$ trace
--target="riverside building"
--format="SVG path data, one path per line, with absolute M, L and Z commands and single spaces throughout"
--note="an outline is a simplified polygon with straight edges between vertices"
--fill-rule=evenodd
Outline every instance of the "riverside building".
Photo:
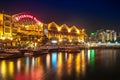
M 86 37 L 87 37 L 87 36 L 86 32 L 84 28 L 80 28 L 75 26 L 72 26 L 70 27 L 65 24 L 61 25 L 59 25 L 54 22 L 53 22 L 46 24 L 41 22 L 35 17 L 29 14 L 23 13 L 13 15 L 9 15 L 1 13 L 0 14 L 0 45 L 6 47 L 11 46 L 15 46 L 19 47 L 24 46 L 30 46 L 32 47 L 37 46 L 42 43 L 42 41 L 44 37 L 45 36 L 46 36 L 49 42 L 54 43 L 69 43 L 80 42 L 84 42 Z

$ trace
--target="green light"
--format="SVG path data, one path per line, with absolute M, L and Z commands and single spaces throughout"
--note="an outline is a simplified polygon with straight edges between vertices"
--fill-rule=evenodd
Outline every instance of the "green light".
M 94 58 L 94 50 L 90 50 L 91 56 L 91 58 Z
M 93 32 L 89 34 L 91 35 L 89 36 L 94 36 L 96 34 Z
M 91 51 L 90 49 L 90 65 L 92 70 L 94 70 L 95 57 L 94 53 L 96 52 L 92 49 Z

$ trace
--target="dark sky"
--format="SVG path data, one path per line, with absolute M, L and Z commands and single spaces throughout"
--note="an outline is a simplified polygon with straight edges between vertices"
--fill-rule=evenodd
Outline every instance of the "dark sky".
M 113 0 L 94 0 L 4 0 L 0 2 L 0 9 L 1 13 L 4 9 L 4 13 L 10 14 L 14 14 L 22 12 L 28 12 L 35 16 L 41 21 L 45 23 L 48 23 L 54 21 L 58 24 L 60 25 L 64 23 L 65 23 L 70 26 L 74 25 L 85 28 L 87 31 L 88 32 L 94 31 L 98 29 L 114 29 L 120 31 L 120 2 Z

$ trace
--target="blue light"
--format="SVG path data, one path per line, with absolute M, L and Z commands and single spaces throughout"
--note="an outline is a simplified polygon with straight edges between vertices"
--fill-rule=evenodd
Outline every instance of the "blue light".
M 30 61 L 29 57 L 26 57 L 26 64 L 29 69 L 30 66 Z
M 115 43 L 116 44 L 118 44 L 117 40 Z
M 57 63 L 57 52 L 53 52 L 52 55 L 52 67 L 55 68 Z

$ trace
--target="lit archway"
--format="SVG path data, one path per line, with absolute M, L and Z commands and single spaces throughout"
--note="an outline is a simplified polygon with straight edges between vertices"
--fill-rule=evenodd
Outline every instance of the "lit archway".
M 76 26 L 72 26 L 71 29 L 72 34 L 73 33 L 77 33 L 78 29 L 77 30 Z
M 58 31 L 59 27 L 55 22 L 52 22 L 48 24 L 48 30 L 57 31 Z
M 67 25 L 65 24 L 64 24 L 60 26 L 61 28 L 61 32 L 69 32 L 69 29 Z

